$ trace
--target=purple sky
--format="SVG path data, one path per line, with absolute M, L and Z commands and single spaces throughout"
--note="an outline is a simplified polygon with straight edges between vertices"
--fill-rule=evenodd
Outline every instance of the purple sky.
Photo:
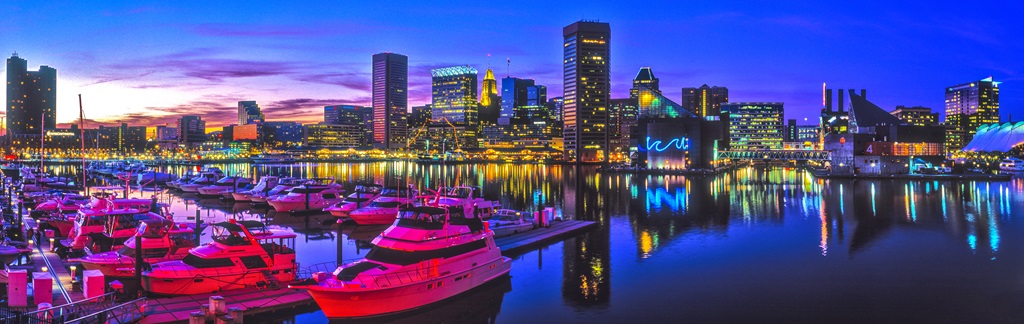
M 774 1 L 711 2 L 647 1 L 495 2 L 464 1 L 424 2 L 368 1 L 244 2 L 232 3 L 188 1 L 169 4 L 126 1 L 87 5 L 69 1 L 0 1 L 0 49 L 6 57 L 16 50 L 33 69 L 44 64 L 58 69 L 58 123 L 77 119 L 77 94 L 83 95 L 87 119 L 152 126 L 170 122 L 183 114 L 200 114 L 215 128 L 233 122 L 238 100 L 257 100 L 270 120 L 320 121 L 324 104 L 368 104 L 371 54 L 388 50 L 410 56 L 410 106 L 430 102 L 429 70 L 436 67 L 469 64 L 484 72 L 490 60 L 498 78 L 506 75 L 505 59 L 510 58 L 512 76 L 532 78 L 549 87 L 549 96 L 561 95 L 561 27 L 583 18 L 611 23 L 613 97 L 627 97 L 631 80 L 641 66 L 651 66 L 668 98 L 679 101 L 680 88 L 705 84 L 729 87 L 732 101 L 785 101 L 786 117 L 813 121 L 820 107 L 822 81 L 833 88 L 868 88 L 868 99 L 889 110 L 896 105 L 922 105 L 942 111 L 944 87 L 992 76 L 1001 84 L 1002 119 L 1024 120 L 1024 59 L 1022 7 L 1019 3 L 998 1 L 967 5 L 961 1 L 947 4 L 882 2 L 805 4 Z

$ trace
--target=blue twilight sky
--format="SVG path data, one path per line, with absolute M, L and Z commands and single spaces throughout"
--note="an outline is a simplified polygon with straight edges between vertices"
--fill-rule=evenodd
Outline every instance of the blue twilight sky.
M 150 126 L 170 122 L 180 114 L 201 114 L 214 128 L 233 122 L 238 100 L 258 100 L 269 120 L 319 121 L 325 104 L 369 104 L 371 54 L 388 51 L 410 56 L 410 106 L 430 101 L 429 68 L 469 64 L 481 71 L 480 78 L 490 62 L 499 78 L 506 75 L 506 58 L 511 59 L 510 75 L 533 79 L 549 87 L 549 96 L 561 96 L 561 28 L 579 19 L 609 21 L 612 31 L 612 97 L 627 97 L 631 80 L 641 66 L 651 66 L 667 96 L 678 102 L 681 88 L 705 84 L 729 87 L 731 101 L 783 101 L 787 117 L 813 121 L 821 105 L 822 81 L 832 88 L 866 88 L 869 100 L 888 110 L 897 105 L 921 105 L 942 111 L 945 87 L 991 76 L 1001 82 L 1002 119 L 1024 120 L 1024 54 L 1022 4 L 1010 1 L 964 2 L 931 2 L 874 1 L 856 2 L 752 1 L 413 1 L 179 1 L 157 2 L 135 1 L 0 1 L 0 52 L 5 58 L 15 51 L 29 62 L 30 70 L 46 64 L 58 70 L 58 123 L 77 119 L 77 94 L 83 95 L 87 118 L 107 122 L 123 121 Z

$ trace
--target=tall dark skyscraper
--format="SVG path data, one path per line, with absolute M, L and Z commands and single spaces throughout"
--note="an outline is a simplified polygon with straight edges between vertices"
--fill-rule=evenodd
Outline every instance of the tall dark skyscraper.
M 504 77 L 501 82 L 501 111 L 498 120 L 498 125 L 509 125 L 510 121 L 513 117 L 515 108 L 521 106 L 527 105 L 528 87 L 534 86 L 535 81 L 531 79 L 523 79 L 512 77 Z
M 980 125 L 1000 122 L 999 109 L 999 86 L 1001 82 L 994 82 L 992 76 L 981 80 L 957 85 L 946 88 L 945 95 L 945 104 L 947 133 L 946 148 L 948 152 L 958 150 L 971 141 Z
M 609 156 L 608 111 L 610 95 L 610 25 L 606 23 L 587 21 L 579 21 L 563 28 L 563 61 L 564 99 L 563 106 L 564 128 L 564 157 L 567 162 L 584 163 L 594 163 L 607 162 Z
M 6 129 L 8 133 L 15 136 L 22 135 L 41 135 L 41 126 L 45 129 L 52 129 L 56 127 L 55 117 L 56 111 L 56 69 L 44 65 L 40 67 L 38 71 L 27 71 L 27 61 L 14 53 L 7 61 L 7 86 Z
M 633 80 L 633 85 L 630 91 L 630 99 L 637 100 L 640 87 L 644 86 L 651 89 L 660 91 L 659 79 L 655 77 L 651 68 L 649 67 L 642 67 Z M 637 106 L 636 101 L 632 105 Z
M 186 148 L 194 148 L 206 141 L 205 122 L 200 116 L 182 116 L 177 123 L 179 145 Z
M 373 55 L 372 80 L 372 105 L 374 113 L 373 130 L 373 144 L 375 148 L 386 149 L 406 148 L 408 132 L 407 124 L 408 94 L 408 57 L 400 54 L 392 53 L 379 53 Z
M 682 99 L 681 104 L 684 108 L 698 116 L 702 117 L 713 116 L 719 116 L 721 111 L 721 104 L 728 102 L 728 88 L 716 86 L 710 87 L 705 84 L 697 88 L 682 88 Z
M 260 123 L 264 122 L 264 116 L 259 106 L 256 101 L 238 101 L 238 125 L 243 125 L 256 123 Z

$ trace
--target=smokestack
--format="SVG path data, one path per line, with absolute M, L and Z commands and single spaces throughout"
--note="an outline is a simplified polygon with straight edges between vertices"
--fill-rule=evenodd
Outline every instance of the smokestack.
M 842 113 L 843 111 L 844 113 L 844 101 L 845 103 L 844 96 L 844 92 L 841 88 L 838 92 L 838 112 Z
M 866 96 L 866 89 L 861 89 L 861 93 L 860 95 L 862 98 L 866 100 L 867 99 Z

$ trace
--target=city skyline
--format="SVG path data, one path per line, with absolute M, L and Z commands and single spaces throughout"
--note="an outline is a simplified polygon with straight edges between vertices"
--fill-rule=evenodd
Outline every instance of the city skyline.
M 649 66 L 657 72 L 666 97 L 680 101 L 682 88 L 705 84 L 729 87 L 731 101 L 778 101 L 786 104 L 786 118 L 813 124 L 819 113 L 822 81 L 830 87 L 868 89 L 879 106 L 892 110 L 896 105 L 929 107 L 942 114 L 944 88 L 990 76 L 1002 82 L 1001 117 L 1021 120 L 1024 98 L 1020 93 L 1022 63 L 1011 58 L 1022 45 L 1007 41 L 1021 29 L 1008 10 L 957 9 L 957 20 L 945 19 L 952 7 L 897 5 L 882 8 L 870 5 L 842 10 L 786 4 L 686 5 L 667 3 L 632 6 L 621 4 L 594 5 L 584 9 L 565 4 L 549 4 L 542 19 L 522 19 L 537 13 L 528 6 L 477 8 L 465 3 L 449 3 L 457 18 L 438 26 L 426 13 L 447 11 L 439 5 L 312 4 L 307 8 L 294 8 L 281 4 L 254 6 L 215 4 L 210 9 L 127 3 L 88 8 L 55 9 L 43 4 L 18 2 L 0 4 L 9 15 L 0 20 L 0 42 L 6 55 L 17 51 L 32 71 L 45 64 L 58 70 L 57 123 L 67 124 L 77 119 L 77 94 L 82 93 L 87 119 L 150 126 L 168 124 L 185 114 L 202 115 L 213 130 L 236 121 L 237 101 L 258 100 L 268 121 L 297 120 L 305 123 L 318 121 L 324 106 L 347 104 L 370 106 L 371 54 L 389 51 L 409 55 L 409 107 L 430 103 L 430 68 L 468 64 L 483 72 L 489 65 L 499 78 L 509 75 L 547 85 L 549 97 L 561 96 L 559 30 L 580 18 L 611 23 L 615 59 L 611 64 L 611 98 L 628 98 L 633 76 L 640 67 Z M 472 42 L 428 42 L 424 39 L 455 39 L 458 34 Z M 506 57 L 511 63 L 509 68 L 501 66 Z M 236 15 L 216 14 L 231 9 Z

